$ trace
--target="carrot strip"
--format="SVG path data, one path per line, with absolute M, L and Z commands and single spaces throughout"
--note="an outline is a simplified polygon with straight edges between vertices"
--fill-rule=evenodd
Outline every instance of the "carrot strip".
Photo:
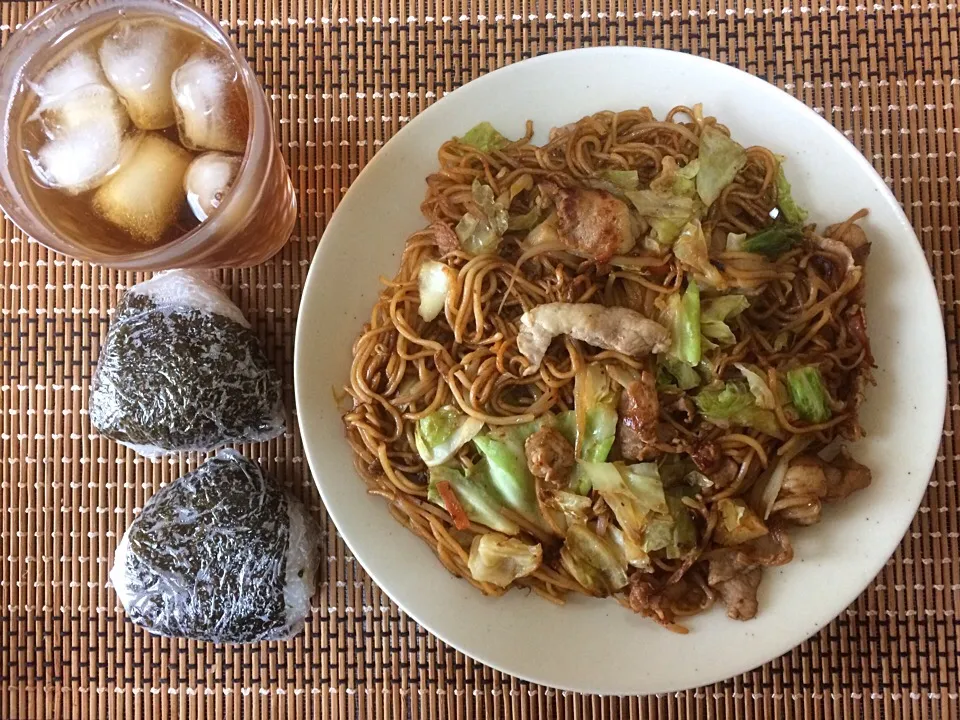
M 455 527 L 460 530 L 467 530 L 470 526 L 470 522 L 463 508 L 459 502 L 449 482 L 447 481 L 441 481 L 436 483 L 436 488 L 440 495 L 445 508 L 452 517 Z

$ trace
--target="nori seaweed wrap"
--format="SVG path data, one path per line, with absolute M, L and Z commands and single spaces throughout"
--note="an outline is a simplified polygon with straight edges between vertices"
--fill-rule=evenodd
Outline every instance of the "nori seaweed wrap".
M 110 578 L 130 619 L 154 634 L 224 643 L 239 643 L 290 638 L 300 632 L 309 613 L 319 555 L 317 544 L 320 531 L 301 503 L 286 494 L 253 462 L 233 450 L 225 450 L 195 470 L 157 491 L 120 540 Z
M 147 455 L 178 451 L 208 451 L 226 444 L 269 440 L 281 434 L 285 427 L 281 385 L 277 372 L 269 363 L 243 314 L 205 273 L 176 270 L 160 274 L 131 288 L 120 300 L 93 378 L 89 418 L 101 434 Z

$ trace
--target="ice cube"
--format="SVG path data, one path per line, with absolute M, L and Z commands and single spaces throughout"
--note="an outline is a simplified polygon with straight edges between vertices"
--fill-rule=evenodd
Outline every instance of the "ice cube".
M 202 222 L 219 206 L 229 190 L 239 170 L 242 161 L 240 157 L 218 152 L 208 152 L 194 159 L 187 171 L 184 181 L 188 204 L 196 217 Z
M 192 158 L 190 153 L 158 134 L 148 133 L 141 140 L 133 153 L 95 194 L 93 200 L 94 210 L 105 219 L 129 233 L 136 240 L 145 244 L 153 244 L 161 240 L 164 234 L 176 220 L 185 200 L 183 188 L 184 176 Z
M 115 116 L 115 123 L 122 131 L 127 127 L 128 121 L 115 93 L 110 89 L 95 57 L 88 51 L 78 51 L 69 56 L 44 75 L 39 82 L 30 85 L 41 100 L 29 120 L 40 119 L 47 137 L 53 139 L 60 131 L 74 129 L 96 116 L 98 120 L 107 114 Z
M 189 51 L 191 42 L 189 36 L 171 27 L 152 21 L 120 21 L 105 38 L 99 52 L 100 62 L 109 82 L 118 93 L 135 125 L 140 129 L 155 130 L 172 126 L 176 121 L 170 79 Z
M 31 156 L 31 164 L 43 184 L 75 195 L 100 186 L 114 172 L 136 144 L 136 139 L 132 137 L 125 138 L 116 128 L 107 123 L 90 123 L 67 131 L 42 146 L 35 156 Z
M 87 85 L 106 85 L 105 78 L 97 61 L 92 53 L 83 49 L 74 53 L 48 71 L 39 82 L 30 85 L 41 100 L 41 106 L 45 103 L 56 99 Z
M 246 146 L 248 113 L 246 95 L 236 69 L 227 59 L 201 51 L 193 55 L 173 75 L 172 86 L 181 141 L 186 147 L 196 150 L 217 150 L 227 152 L 243 152 Z
M 90 84 L 78 88 L 45 103 L 39 113 L 44 130 L 48 138 L 57 139 L 66 133 L 86 128 L 92 125 L 103 126 L 114 131 L 118 135 L 122 135 L 129 125 L 129 119 L 115 92 L 106 85 Z

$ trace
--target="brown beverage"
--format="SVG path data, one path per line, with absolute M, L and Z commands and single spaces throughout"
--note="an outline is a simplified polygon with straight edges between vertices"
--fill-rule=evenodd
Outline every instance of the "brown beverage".
M 37 224 L 47 232 L 41 241 L 64 240 L 69 253 L 107 264 L 134 268 L 244 266 L 265 260 L 287 240 L 295 219 L 295 201 L 286 168 L 277 152 L 263 92 L 251 83 L 252 73 L 233 48 L 205 28 L 184 20 L 183 14 L 135 12 L 140 2 L 131 10 L 95 13 L 77 20 L 24 68 L 9 106 L 5 169 L 29 220 L 20 226 L 32 234 Z M 181 8 L 180 4 L 157 0 L 156 6 Z

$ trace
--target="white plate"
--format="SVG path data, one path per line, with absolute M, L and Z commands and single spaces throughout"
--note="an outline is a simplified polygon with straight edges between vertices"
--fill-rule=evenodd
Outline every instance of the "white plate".
M 944 419 L 946 376 L 945 345 L 937 297 L 923 253 L 899 205 L 867 161 L 841 134 L 804 105 L 760 79 L 706 59 L 655 49 L 607 48 L 561 52 L 509 66 L 472 82 L 420 114 L 376 155 L 344 198 L 323 236 L 304 289 L 296 338 L 295 383 L 299 418 L 308 461 L 327 509 L 356 558 L 402 609 L 448 644 L 497 669 L 542 684 L 585 692 L 628 694 L 670 691 L 710 683 L 744 672 L 786 652 L 829 622 L 861 593 L 895 549 L 916 512 L 932 470 Z M 539 143 L 551 128 L 604 109 L 619 110 L 649 105 L 659 117 L 673 105 L 699 103 L 728 126 L 741 144 L 761 144 L 787 156 L 795 196 L 823 226 L 842 219 L 863 206 L 871 210 L 865 227 L 873 243 L 868 272 L 868 322 L 879 370 L 861 417 L 869 436 L 854 451 L 874 472 L 873 486 L 826 512 L 822 524 L 793 532 L 797 559 L 782 569 L 765 571 L 758 618 L 748 622 L 729 621 L 721 608 L 689 621 L 690 635 L 680 637 L 622 609 L 615 601 L 574 598 L 563 608 L 514 590 L 501 599 L 486 599 L 465 582 L 451 577 L 423 542 L 392 521 L 382 500 L 368 496 L 356 473 L 331 390 L 347 382 L 352 344 L 379 291 L 378 276 L 394 276 L 406 235 L 426 224 L 418 209 L 441 142 L 486 119 L 508 136 L 521 136 L 527 118 L 535 120 Z

